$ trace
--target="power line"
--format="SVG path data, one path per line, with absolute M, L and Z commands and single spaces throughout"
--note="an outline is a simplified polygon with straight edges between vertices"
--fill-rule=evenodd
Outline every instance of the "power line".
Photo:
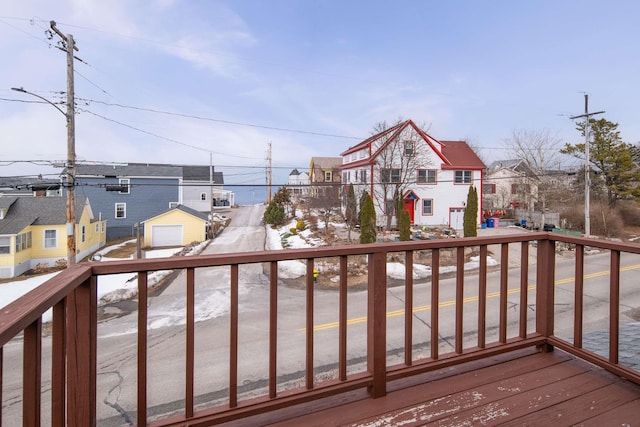
M 170 138 L 148 131 L 144 130 L 108 117 L 93 112 L 89 110 L 83 109 L 77 109 L 80 111 L 85 112 L 100 118 L 107 121 L 112 122 L 136 131 L 161 139 L 174 143 L 195 149 L 219 155 L 243 159 L 256 160 L 262 160 L 258 158 L 240 156 L 223 153 L 214 151 L 190 144 L 185 143 L 172 138 Z
M 316 132 L 290 129 L 286 128 L 261 125 L 213 118 L 166 111 L 148 108 L 132 106 L 117 103 L 113 103 L 83 98 L 76 98 L 79 100 L 91 103 L 90 102 L 122 108 L 168 115 L 199 120 L 242 126 L 272 130 L 294 133 L 306 134 L 326 137 L 350 139 L 362 140 L 366 138 Z

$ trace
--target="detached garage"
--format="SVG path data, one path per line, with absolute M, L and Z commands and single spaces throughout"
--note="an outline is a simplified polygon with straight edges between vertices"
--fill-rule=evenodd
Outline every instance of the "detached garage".
M 177 207 L 144 221 L 144 247 L 162 247 L 185 246 L 193 242 L 201 242 L 206 240 L 206 228 L 208 220 L 208 215 L 194 210 L 182 205 L 178 205 Z

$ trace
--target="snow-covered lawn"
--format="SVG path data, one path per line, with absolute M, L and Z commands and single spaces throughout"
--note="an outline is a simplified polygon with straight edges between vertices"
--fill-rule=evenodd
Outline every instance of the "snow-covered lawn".
M 296 226 L 297 221 L 293 220 L 280 228 L 274 229 L 270 226 L 266 226 L 267 243 L 266 246 L 268 250 L 282 250 L 284 241 L 287 248 L 300 248 L 321 246 L 325 244 L 322 240 L 310 237 L 311 232 L 308 228 L 293 235 L 290 230 Z M 279 277 L 291 279 L 304 276 L 306 273 L 306 265 L 303 261 L 292 260 L 278 262 L 278 269 Z M 396 279 L 405 279 L 405 265 L 397 262 L 387 262 L 387 276 Z M 413 264 L 413 278 L 417 280 L 420 279 L 425 279 L 431 276 L 431 267 L 419 264 Z M 471 257 L 469 262 L 465 263 L 464 270 L 471 270 L 479 267 L 479 257 Z M 440 273 L 452 272 L 456 270 L 457 266 L 441 266 L 439 270 Z M 487 260 L 487 266 L 493 266 L 499 263 L 489 256 Z M 318 264 L 317 268 L 321 271 L 322 266 Z

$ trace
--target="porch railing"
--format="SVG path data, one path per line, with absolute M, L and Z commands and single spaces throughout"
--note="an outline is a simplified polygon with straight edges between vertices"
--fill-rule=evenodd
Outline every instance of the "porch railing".
M 6 403 L 9 399 L 22 400 L 22 425 L 35 426 L 45 419 L 55 426 L 86 426 L 99 424 L 96 410 L 98 371 L 98 277 L 119 273 L 137 273 L 137 386 L 134 416 L 136 425 L 170 426 L 187 425 L 211 425 L 354 390 L 367 390 L 371 398 L 385 396 L 390 381 L 531 346 L 550 351 L 555 346 L 640 384 L 640 372 L 619 360 L 620 299 L 621 254 L 640 255 L 640 246 L 545 233 L 526 233 L 517 235 L 319 248 L 77 264 L 0 310 L 0 379 L 4 373 L 5 346 L 15 339 L 23 338 L 22 384 L 20 396 L 10 396 L 6 386 L 2 387 L 3 417 L 12 416 Z M 186 270 L 185 368 L 183 390 L 183 409 L 177 414 L 150 417 L 148 411 L 148 273 L 166 269 Z M 226 402 L 198 410 L 195 388 L 196 371 L 195 300 L 196 270 L 216 266 L 229 266 L 228 365 L 220 369 L 228 375 Z M 264 264 L 268 283 L 268 351 L 266 359 L 268 375 L 263 394 L 246 398 L 239 391 L 239 268 L 247 264 Z M 282 391 L 278 389 L 279 366 L 278 357 L 289 350 L 278 346 L 280 288 L 278 262 L 301 259 L 306 265 L 304 310 L 304 373 L 301 386 Z M 314 270 L 318 259 L 337 259 L 337 366 L 335 379 L 319 380 L 314 370 L 314 354 L 318 347 Z M 583 348 L 585 253 L 587 248 L 599 248 L 610 252 L 608 289 L 609 301 L 609 342 L 607 354 Z M 366 259 L 366 349 L 364 368 L 356 372 L 350 364 L 348 304 L 352 294 L 349 290 L 349 259 L 365 255 Z M 570 334 L 556 335 L 556 245 L 567 246 L 574 254 L 574 278 L 573 327 Z M 390 256 L 401 259 L 405 267 L 405 279 L 399 281 L 404 290 L 401 309 L 389 312 L 387 264 Z M 400 360 L 389 363 L 388 319 L 402 316 L 404 334 Z M 424 280 L 414 278 L 415 259 L 418 252 L 431 260 L 431 276 Z M 416 338 L 414 317 L 417 312 L 429 312 L 430 335 Z M 43 339 L 51 339 L 51 372 L 44 372 Z M 488 298 L 497 301 L 497 325 L 488 325 Z M 478 256 L 477 274 L 464 271 L 470 250 Z M 446 253 L 455 259 L 455 272 L 447 273 L 442 268 L 441 256 Z M 42 405 L 44 374 L 50 379 L 50 404 Z M 43 314 L 52 308 L 54 318 L 43 335 Z M 443 351 L 441 346 L 443 334 L 450 338 L 451 351 Z M 444 304 L 441 294 L 453 291 L 453 300 Z M 499 268 L 489 265 L 490 256 L 499 257 Z M 454 315 L 443 322 L 443 313 L 452 307 Z M 430 305 L 418 306 L 417 298 L 428 298 Z M 509 303 L 509 295 L 518 295 L 517 303 Z M 442 285 L 450 276 L 455 279 L 452 285 Z M 473 304 L 474 310 L 465 311 L 465 304 Z M 416 357 L 417 346 L 426 352 Z M 510 253 L 518 253 L 519 259 L 510 259 Z M 452 322 L 453 333 L 446 332 Z

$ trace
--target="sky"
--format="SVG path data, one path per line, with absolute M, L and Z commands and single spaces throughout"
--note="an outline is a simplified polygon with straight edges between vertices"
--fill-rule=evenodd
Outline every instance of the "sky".
M 378 122 L 412 119 L 437 140 L 468 140 L 486 163 L 510 157 L 503 144 L 515 130 L 548 131 L 564 144 L 584 142 L 570 117 L 584 113 L 584 93 L 589 95 L 589 111 L 607 111 L 598 117 L 616 122 L 624 142 L 640 143 L 639 119 L 640 77 L 640 3 L 630 0 L 503 1 L 247 0 L 221 1 L 142 0 L 138 1 L 42 0 L 0 1 L 0 49 L 4 60 L 0 72 L 0 177 L 44 174 L 53 178 L 61 172 L 50 163 L 63 164 L 67 158 L 66 105 L 66 54 L 56 48 L 59 36 L 46 37 L 52 19 L 63 34 L 72 34 L 78 49 L 75 62 L 76 130 L 75 150 L 78 161 L 104 163 L 143 162 L 212 165 L 225 176 L 225 182 L 251 191 L 251 203 L 264 199 L 270 145 L 274 185 L 285 184 L 292 169 L 307 170 L 311 156 L 333 157 L 370 135 Z M 19 86 L 56 104 L 62 112 L 28 94 L 10 90 Z

